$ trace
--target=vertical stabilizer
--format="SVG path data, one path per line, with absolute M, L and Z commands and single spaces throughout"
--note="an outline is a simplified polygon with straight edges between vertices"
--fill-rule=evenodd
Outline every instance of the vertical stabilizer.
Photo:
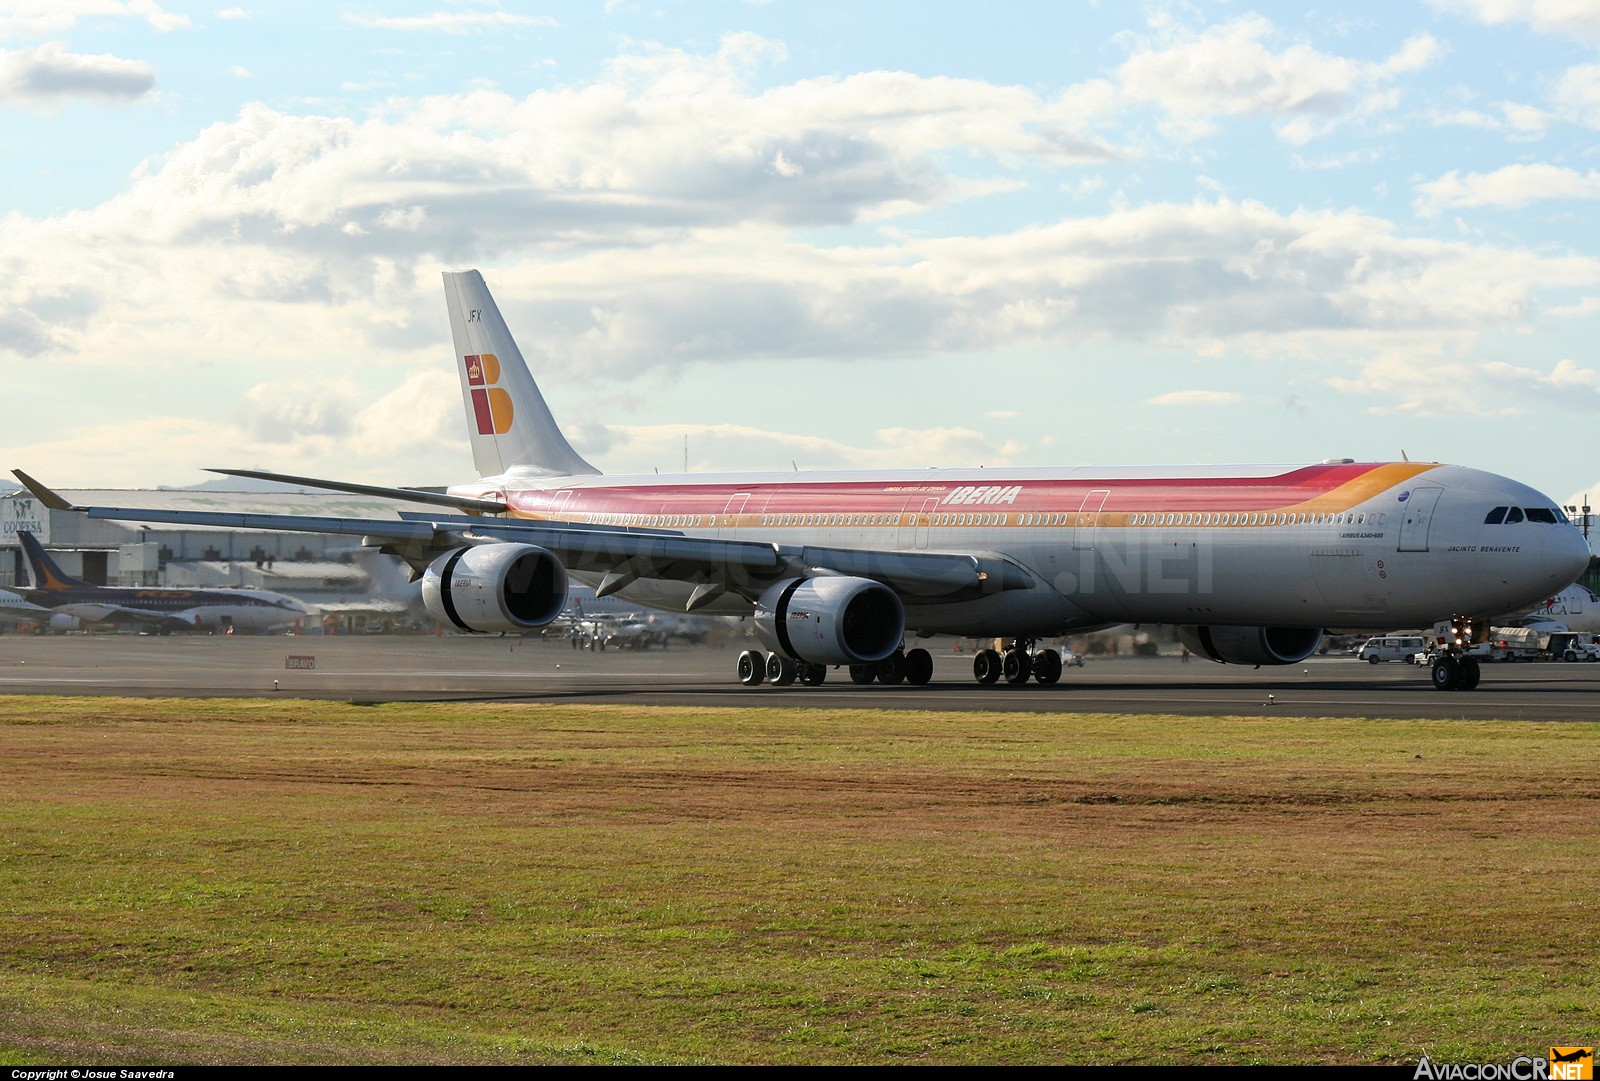
M 531 375 L 524 360 L 480 274 L 475 270 L 443 274 L 456 360 L 475 465 L 480 476 L 498 475 L 520 465 L 558 476 L 593 475 L 600 473 L 575 452 L 559 429 Z
M 17 536 L 25 554 L 35 588 L 43 590 L 63 590 L 87 585 L 80 580 L 65 574 L 47 553 L 40 543 L 29 531 L 18 531 Z

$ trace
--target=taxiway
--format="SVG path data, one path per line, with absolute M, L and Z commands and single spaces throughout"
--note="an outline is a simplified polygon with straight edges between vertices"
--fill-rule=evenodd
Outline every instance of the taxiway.
M 934 682 L 922 687 L 853 684 L 841 668 L 819 687 L 743 687 L 734 680 L 736 650 L 685 646 L 665 650 L 591 652 L 537 639 L 453 637 L 140 636 L 103 634 L 55 636 L 0 635 L 0 694 L 121 695 L 144 697 L 286 697 L 371 701 L 406 700 L 578 701 L 638 705 L 843 708 L 861 707 L 1002 712 L 1093 712 L 1194 715 L 1275 713 L 1310 716 L 1569 721 L 1593 719 L 1600 699 L 1600 664 L 1501 664 L 1487 667 L 1477 691 L 1438 693 L 1423 670 L 1400 663 L 1368 665 L 1341 655 L 1318 656 L 1296 665 L 1256 669 L 1217 665 L 1194 658 L 1090 658 L 1085 666 L 1069 668 L 1058 685 L 980 686 L 971 679 L 971 655 L 937 652 Z

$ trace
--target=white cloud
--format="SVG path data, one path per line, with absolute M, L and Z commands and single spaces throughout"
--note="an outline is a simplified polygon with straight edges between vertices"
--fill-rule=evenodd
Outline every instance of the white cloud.
M 1600 64 L 1577 65 L 1566 70 L 1557 81 L 1551 91 L 1550 98 L 1556 113 L 1564 119 L 1591 128 L 1600 128 Z
M 1560 412 L 1586 417 L 1600 411 L 1600 372 L 1564 358 L 1548 372 L 1499 361 L 1470 364 L 1421 349 L 1409 352 L 1396 351 L 1367 364 L 1357 378 L 1335 377 L 1327 384 L 1348 393 L 1382 399 L 1383 403 L 1368 410 L 1373 413 L 1421 416 L 1458 415 L 1492 418 Z
M 1008 464 L 1027 448 L 1016 440 L 995 444 L 976 431 L 957 427 L 919 429 L 889 428 L 876 431 L 877 445 L 855 446 L 819 436 L 799 435 L 739 424 L 698 425 L 670 425 L 609 426 L 585 440 L 573 435 L 580 454 L 609 454 L 674 473 L 682 468 L 686 437 L 691 470 L 781 470 L 793 465 L 802 470 L 914 468 Z
M 155 85 L 154 72 L 148 64 L 114 56 L 70 53 L 60 42 L 50 42 L 37 47 L 0 52 L 0 105 L 51 113 L 74 101 L 88 101 L 111 104 L 125 104 L 147 96 Z
M 83 20 L 139 19 L 160 33 L 188 27 L 192 24 L 187 15 L 168 12 L 152 0 L 8 0 L 0 9 L 0 40 L 23 40 L 60 35 L 73 29 Z
M 1519 208 L 1537 201 L 1557 199 L 1600 200 L 1600 172 L 1579 173 L 1572 169 L 1541 163 L 1510 165 L 1486 174 L 1473 173 L 1463 178 L 1454 170 L 1434 181 L 1418 184 L 1418 212 L 1430 216 L 1450 207 L 1496 207 Z
M 1386 82 L 1430 65 L 1441 52 L 1436 41 L 1424 33 L 1406 41 L 1390 58 L 1378 63 L 1366 63 L 1324 53 L 1304 44 L 1294 44 L 1275 51 L 1266 43 L 1278 33 L 1270 22 L 1256 14 L 1192 32 L 1162 24 L 1163 40 L 1138 46 L 1118 72 L 1119 90 L 1128 100 L 1156 103 L 1196 137 L 1212 130 L 1205 118 L 1222 115 L 1280 116 L 1279 135 L 1287 141 L 1300 144 L 1330 129 L 1341 118 L 1364 109 L 1391 108 L 1393 100 L 1377 96 Z
M 1526 23 L 1538 32 L 1560 35 L 1591 44 L 1600 44 L 1600 9 L 1585 0 L 1429 0 L 1435 8 L 1463 13 L 1491 26 L 1514 22 Z
M 1237 404 L 1243 400 L 1243 395 L 1238 393 L 1194 389 L 1164 393 L 1147 399 L 1144 404 L 1155 405 L 1174 405 L 1185 406 L 1189 405 L 1216 406 Z
M 553 17 L 521 15 L 502 11 L 457 11 L 436 12 L 421 16 L 389 16 L 360 12 L 344 12 L 344 21 L 367 28 L 404 31 L 419 31 L 461 34 L 518 26 L 533 26 L 552 27 L 558 25 Z

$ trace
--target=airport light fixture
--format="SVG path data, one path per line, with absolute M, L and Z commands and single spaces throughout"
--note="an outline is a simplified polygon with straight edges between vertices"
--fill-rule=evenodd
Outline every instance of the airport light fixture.
M 1564 508 L 1569 514 L 1577 518 L 1585 541 L 1589 540 L 1590 531 L 1591 507 L 1589 503 L 1589 497 L 1586 493 L 1581 506 L 1568 505 Z

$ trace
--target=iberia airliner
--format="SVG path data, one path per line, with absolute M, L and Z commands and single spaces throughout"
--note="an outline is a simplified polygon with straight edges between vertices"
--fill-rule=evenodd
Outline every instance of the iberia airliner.
M 1434 463 L 1333 460 L 1291 466 L 1010 468 L 604 476 L 575 452 L 556 424 L 479 272 L 444 274 L 455 359 L 478 480 L 435 493 L 234 470 L 224 472 L 434 504 L 454 513 L 405 513 L 396 521 L 87 507 L 90 517 L 352 534 L 407 560 L 423 577 L 424 600 L 433 617 L 466 632 L 523 632 L 554 621 L 565 603 L 569 573 L 610 594 L 668 611 L 752 615 L 764 649 L 741 653 L 736 672 L 747 685 L 821 682 L 830 666 L 847 666 L 855 681 L 928 682 L 933 659 L 913 641 L 939 634 L 1005 639 L 1008 649 L 977 654 L 973 673 L 980 682 L 1058 682 L 1063 659 L 1039 642 L 1054 636 L 1127 622 L 1174 624 L 1190 650 L 1222 663 L 1293 664 L 1315 651 L 1326 628 L 1383 630 L 1453 620 L 1463 647 L 1490 614 L 1530 607 L 1572 583 L 1589 563 L 1588 545 L 1555 502 L 1527 485 L 1480 470 Z M 1479 680 L 1477 662 L 1454 648 L 1442 654 L 1431 675 L 1441 690 L 1472 689 Z M 18 471 L 18 476 L 49 506 L 69 508 L 64 498 Z

